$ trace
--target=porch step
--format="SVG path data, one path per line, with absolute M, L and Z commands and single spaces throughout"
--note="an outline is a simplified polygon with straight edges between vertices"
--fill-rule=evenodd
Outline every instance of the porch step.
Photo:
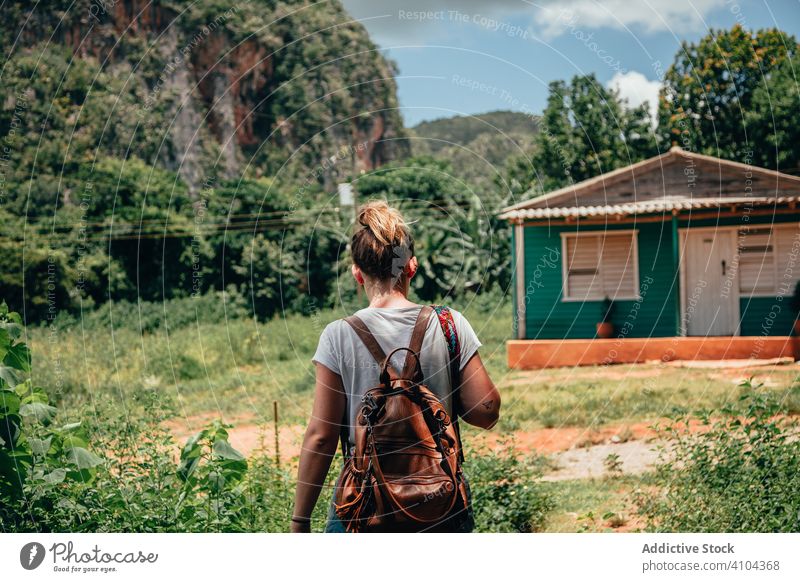
M 665 362 L 680 360 L 760 360 L 778 358 L 798 359 L 800 352 L 800 338 L 791 336 L 711 336 L 707 337 L 667 337 L 639 338 L 511 340 L 507 342 L 508 367 L 514 369 L 534 369 L 556 367 L 632 363 L 642 363 L 655 360 Z

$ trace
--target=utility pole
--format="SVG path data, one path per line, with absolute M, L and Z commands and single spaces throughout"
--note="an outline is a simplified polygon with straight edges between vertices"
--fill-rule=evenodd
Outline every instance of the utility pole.
M 351 212 L 353 213 L 353 219 L 357 218 L 356 193 L 351 183 L 340 183 L 337 185 L 337 189 L 339 197 L 339 204 L 342 214 L 345 215 Z
M 357 226 L 358 211 L 357 200 L 357 193 L 351 182 L 347 183 L 338 183 L 337 188 L 339 199 L 339 203 L 340 211 L 344 221 L 349 222 L 348 215 L 352 214 L 353 231 Z M 357 297 L 361 300 L 361 286 L 357 284 Z

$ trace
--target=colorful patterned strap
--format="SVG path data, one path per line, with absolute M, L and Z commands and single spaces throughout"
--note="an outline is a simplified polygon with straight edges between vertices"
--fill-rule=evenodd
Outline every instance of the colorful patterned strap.
M 450 371 L 453 407 L 452 414 L 453 423 L 458 441 L 458 456 L 460 464 L 464 462 L 463 446 L 461 440 L 459 422 L 458 424 L 459 408 L 458 404 L 459 402 L 458 390 L 460 386 L 460 371 L 461 349 L 460 343 L 452 313 L 447 306 L 439 305 L 432 305 L 437 316 L 447 344 L 448 351 L 450 358 Z
M 447 344 L 450 361 L 452 383 L 457 386 L 459 384 L 458 379 L 460 368 L 460 344 L 454 320 L 452 313 L 447 306 L 439 305 L 431 305 L 436 313 Z

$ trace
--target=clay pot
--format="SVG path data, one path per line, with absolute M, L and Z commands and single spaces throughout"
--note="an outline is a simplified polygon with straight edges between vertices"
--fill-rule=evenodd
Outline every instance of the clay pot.
M 602 322 L 596 324 L 596 334 L 598 338 L 606 339 L 612 337 L 614 333 L 614 328 L 613 323 L 609 322 Z

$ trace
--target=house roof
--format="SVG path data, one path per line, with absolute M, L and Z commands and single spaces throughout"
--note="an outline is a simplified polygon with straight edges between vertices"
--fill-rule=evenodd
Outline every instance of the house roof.
M 596 206 L 585 206 L 542 208 L 532 208 L 511 211 L 503 214 L 501 218 L 512 219 L 559 218 L 566 218 L 608 216 L 650 214 L 668 212 L 675 210 L 688 210 L 710 208 L 718 208 L 723 205 L 731 205 L 744 204 L 758 206 L 800 202 L 800 196 L 786 196 L 777 198 L 755 197 L 746 197 L 706 198 L 694 200 L 673 200 L 666 198 L 660 201 L 649 201 L 627 204 Z
M 686 151 L 674 146 L 668 152 L 516 204 L 502 209 L 500 218 L 514 221 L 532 218 L 575 217 L 644 214 L 701 208 L 718 208 L 722 205 L 733 204 L 767 205 L 800 201 L 800 177 L 742 163 Z

